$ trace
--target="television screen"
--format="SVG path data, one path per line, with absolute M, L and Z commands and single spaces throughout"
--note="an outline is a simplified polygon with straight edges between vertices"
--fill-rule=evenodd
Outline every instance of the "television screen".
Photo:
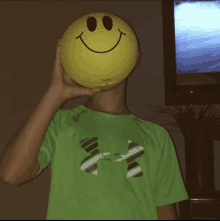
M 185 82 L 181 80 L 181 84 L 214 84 L 218 83 L 212 78 L 208 78 L 209 73 L 211 73 L 220 72 L 220 1 L 174 1 L 174 20 L 175 42 L 176 64 L 176 74 L 190 74 L 197 76 L 195 79 L 200 79 L 200 80 L 193 81 L 193 77 L 191 75 L 190 80 L 186 78 Z M 202 77 L 202 75 L 206 75 L 205 81 Z M 198 74 L 200 77 L 198 78 Z

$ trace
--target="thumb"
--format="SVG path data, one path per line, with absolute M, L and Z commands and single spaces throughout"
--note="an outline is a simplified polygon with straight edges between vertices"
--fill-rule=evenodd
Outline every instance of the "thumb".
M 101 91 L 101 89 L 97 88 L 93 88 L 95 89 L 88 89 L 89 92 L 93 94 L 92 95 Z
M 82 91 L 87 91 L 91 93 L 94 93 L 99 92 L 102 90 L 99 88 L 89 88 L 81 85 L 77 85 L 82 89 L 85 89 Z

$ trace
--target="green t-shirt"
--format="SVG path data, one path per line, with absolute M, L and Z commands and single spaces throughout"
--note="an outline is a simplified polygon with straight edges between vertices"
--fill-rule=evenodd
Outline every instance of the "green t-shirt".
M 72 110 L 59 110 L 54 117 L 49 126 L 39 152 L 38 158 L 40 163 L 40 172 L 48 166 L 51 168 L 51 183 L 47 216 L 47 220 L 158 220 L 156 207 L 171 204 L 188 199 L 188 195 L 185 188 L 174 147 L 170 136 L 166 129 L 159 125 L 139 118 L 132 115 L 115 115 L 91 110 L 82 105 Z

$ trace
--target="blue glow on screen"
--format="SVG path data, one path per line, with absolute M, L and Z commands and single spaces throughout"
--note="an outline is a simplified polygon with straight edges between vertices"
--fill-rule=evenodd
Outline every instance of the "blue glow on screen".
M 194 2 L 190 1 L 186 2 L 182 1 L 175 1 L 174 5 L 175 37 L 176 59 L 176 73 L 191 73 L 214 72 L 220 72 L 220 1 L 200 1 Z

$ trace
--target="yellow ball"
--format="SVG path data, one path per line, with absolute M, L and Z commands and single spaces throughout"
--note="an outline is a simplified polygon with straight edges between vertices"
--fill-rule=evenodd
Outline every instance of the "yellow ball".
M 61 61 L 64 68 L 68 75 L 78 84 L 88 88 L 97 88 L 115 85 L 121 82 L 127 77 L 134 67 L 136 63 L 138 54 L 138 44 L 136 36 L 129 25 L 123 20 L 115 15 L 104 13 L 94 13 L 82 17 L 75 21 L 67 30 L 62 38 L 61 51 Z

